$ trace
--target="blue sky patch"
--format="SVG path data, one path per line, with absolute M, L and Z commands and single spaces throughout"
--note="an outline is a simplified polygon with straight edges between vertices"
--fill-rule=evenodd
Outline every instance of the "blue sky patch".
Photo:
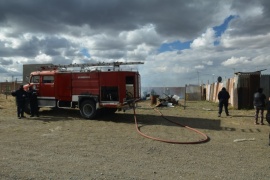
M 190 45 L 192 41 L 183 42 L 177 41 L 175 41 L 171 43 L 166 43 L 162 44 L 158 50 L 159 54 L 160 53 L 168 51 L 173 51 L 178 50 L 189 49 L 190 47 Z
M 80 52 L 85 56 L 89 58 L 91 57 L 87 49 L 85 48 L 83 48 Z
M 181 41 L 173 41 L 175 42 L 167 43 L 162 44 L 158 50 L 159 54 L 160 53 L 168 51 L 175 51 L 186 49 L 190 49 L 190 44 L 194 41 L 179 42 Z M 221 25 L 213 27 L 213 29 L 215 32 L 216 37 L 220 37 L 225 31 L 228 27 L 229 24 L 232 19 L 237 18 L 237 16 L 229 15 L 231 16 L 227 17 Z M 215 46 L 219 45 L 219 41 L 217 39 L 214 43 Z
M 234 16 L 232 15 L 228 17 L 224 20 L 223 24 L 222 24 L 218 26 L 213 27 L 213 29 L 215 32 L 216 37 L 220 37 L 225 31 L 228 27 L 229 22 L 233 19 L 237 17 L 238 16 Z M 219 45 L 219 40 L 216 40 L 214 43 L 215 46 Z
M 222 24 L 218 26 L 213 27 L 214 32 L 215 30 L 216 37 L 220 37 L 225 31 L 228 27 L 229 22 L 233 19 L 237 17 L 232 15 L 228 17 L 224 20 L 223 24 Z

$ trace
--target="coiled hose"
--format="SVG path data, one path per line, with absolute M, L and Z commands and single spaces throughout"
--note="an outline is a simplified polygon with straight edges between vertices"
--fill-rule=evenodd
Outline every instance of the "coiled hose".
M 179 141 L 167 140 L 159 138 L 154 137 L 147 135 L 140 131 L 140 127 L 139 129 L 136 116 L 135 106 L 133 106 L 134 118 L 136 129 L 138 133 L 144 137 L 154 140 L 163 142 L 167 143 L 178 144 L 198 144 L 208 142 L 210 139 L 207 135 L 203 133 L 196 129 L 181 124 L 170 120 L 163 116 L 163 115 L 160 111 L 155 108 L 152 108 L 156 111 L 161 115 L 161 117 L 170 122 L 174 124 L 178 125 L 182 127 L 184 127 L 191 131 L 193 131 L 202 136 L 204 138 L 202 139 L 197 141 L 183 142 Z

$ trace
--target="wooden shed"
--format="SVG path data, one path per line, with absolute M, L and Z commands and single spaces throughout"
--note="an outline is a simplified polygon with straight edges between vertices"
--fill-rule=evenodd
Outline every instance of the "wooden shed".
M 235 73 L 237 81 L 236 82 L 235 86 L 237 94 L 238 99 L 238 103 L 235 104 L 235 108 L 240 109 L 252 109 L 253 107 L 253 96 L 260 86 L 260 81 L 261 71 L 258 71 L 254 72 L 239 72 Z

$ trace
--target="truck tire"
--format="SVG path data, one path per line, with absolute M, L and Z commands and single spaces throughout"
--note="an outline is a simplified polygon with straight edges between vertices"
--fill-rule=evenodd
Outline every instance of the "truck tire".
M 97 110 L 96 111 L 96 106 L 93 100 L 85 100 L 81 103 L 80 108 L 80 113 L 82 116 L 83 117 L 87 119 L 92 119 L 96 116 Z

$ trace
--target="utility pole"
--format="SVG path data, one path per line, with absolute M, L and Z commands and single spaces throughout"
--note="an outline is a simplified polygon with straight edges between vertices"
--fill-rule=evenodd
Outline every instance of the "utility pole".
M 8 80 L 6 78 L 6 93 L 5 91 L 6 95 L 6 99 L 7 99 L 8 89 Z
M 198 85 L 200 85 L 199 80 L 199 71 L 197 71 L 198 81 Z

